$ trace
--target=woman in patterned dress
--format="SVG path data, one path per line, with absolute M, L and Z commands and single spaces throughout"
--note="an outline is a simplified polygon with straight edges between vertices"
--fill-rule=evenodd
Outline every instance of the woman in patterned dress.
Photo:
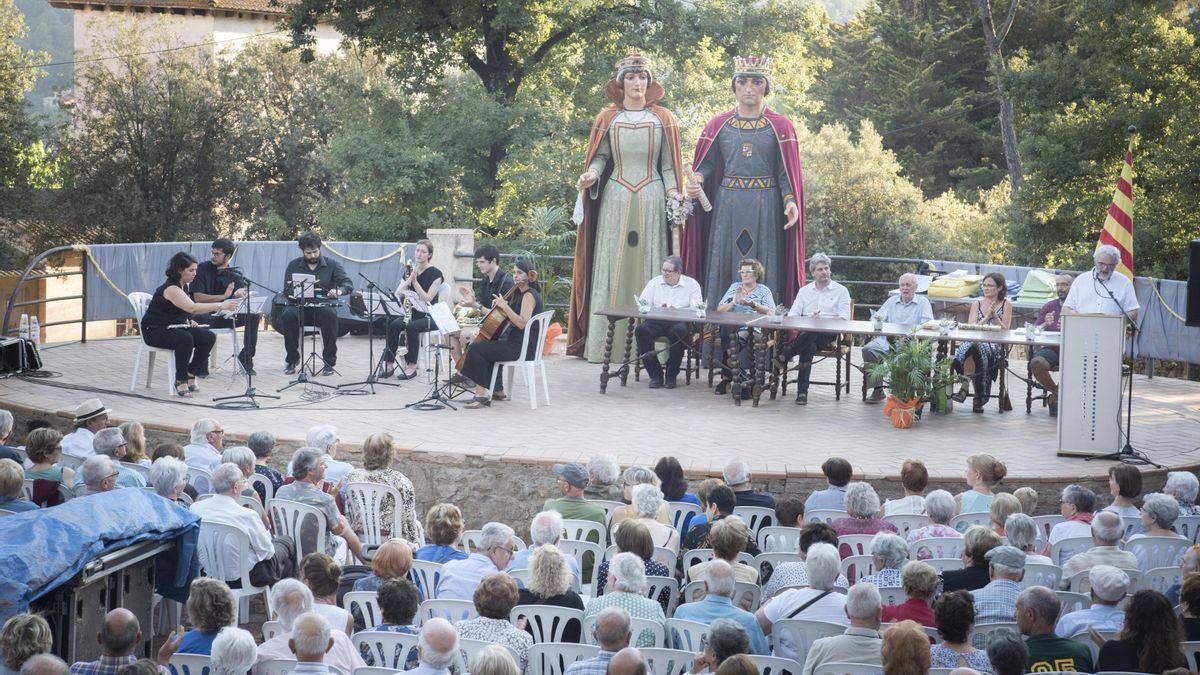
M 990 384 L 997 376 L 996 364 L 1004 358 L 1003 345 L 993 343 L 968 341 L 960 344 L 955 354 L 952 368 L 955 373 L 970 376 L 974 386 L 973 412 L 982 413 L 990 391 Z M 1005 330 L 1010 328 L 1012 316 L 1012 303 L 1007 298 L 1007 286 L 1003 274 L 995 272 L 986 275 L 981 283 L 982 297 L 973 301 L 968 314 L 972 323 L 998 326 Z M 966 382 L 953 398 L 959 402 L 964 402 L 969 393 Z

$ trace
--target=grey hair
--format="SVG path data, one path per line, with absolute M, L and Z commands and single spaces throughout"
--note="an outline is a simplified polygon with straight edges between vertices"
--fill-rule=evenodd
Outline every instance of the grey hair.
M 911 273 L 904 273 L 898 278 L 898 283 L 902 283 L 907 279 L 915 284 L 917 282 L 917 278 L 915 274 Z
M 1029 658 L 1029 652 L 1028 647 L 1021 635 L 1010 629 L 1000 629 L 991 633 L 986 643 L 986 653 L 996 675 L 1019 675 L 1025 672 L 1025 667 Z
M 809 260 L 809 271 L 813 270 L 817 264 L 823 263 L 831 268 L 831 259 L 826 254 L 818 252 L 812 255 Z
M 807 552 L 805 563 L 808 573 L 811 588 L 819 590 L 831 590 L 836 582 L 840 569 L 840 556 L 837 548 L 830 544 L 822 542 L 811 545 Z
M 705 566 L 704 578 L 707 593 L 718 596 L 733 597 L 736 587 L 736 583 L 732 568 L 728 562 L 718 558 L 714 558 Z
M 21 667 L 20 672 L 21 675 L 69 675 L 69 665 L 55 654 L 43 653 L 30 656 Z
M 1095 250 L 1093 256 L 1093 261 L 1097 261 L 1101 255 L 1112 257 L 1115 262 L 1119 263 L 1121 259 L 1120 251 L 1115 246 L 1108 244 L 1101 244 Z
M 1032 586 L 1025 589 L 1019 594 L 1018 599 L 1026 608 L 1031 609 L 1043 625 L 1054 626 L 1061 610 L 1061 603 L 1055 592 L 1043 586 Z
M 727 485 L 732 486 L 744 484 L 750 482 L 750 472 L 748 462 L 741 459 L 735 459 L 726 463 L 723 468 L 723 476 Z
M 300 658 L 316 658 L 321 657 L 327 652 L 331 635 L 331 629 L 328 621 L 321 614 L 311 611 L 302 614 L 295 619 L 291 633 L 291 639 L 294 643 L 295 655 Z
M 1067 502 L 1075 506 L 1078 511 L 1090 513 L 1094 511 L 1095 503 L 1095 493 L 1087 487 L 1075 484 L 1072 484 L 1065 487 L 1062 492 L 1062 499 Z
M 272 588 L 270 594 L 270 608 L 285 631 L 291 631 L 295 621 L 300 615 L 312 611 L 313 603 L 313 596 L 311 590 L 296 578 L 285 578 L 277 582 Z
M 1024 568 L 1013 567 L 999 563 L 993 562 L 989 563 L 992 570 L 997 576 L 1002 576 L 1009 579 L 1020 581 L 1024 572 Z
M 334 426 L 326 424 L 312 426 L 308 431 L 306 435 L 305 446 L 321 449 L 324 453 L 330 446 L 338 442 L 337 430 Z
M 234 489 L 238 482 L 244 478 L 243 471 L 235 464 L 231 462 L 226 462 L 221 464 L 212 471 L 211 488 L 214 494 L 224 494 L 229 492 Z
M 255 664 L 257 657 L 257 647 L 253 635 L 247 631 L 233 626 L 229 626 L 221 629 L 211 645 L 211 668 L 218 675 L 244 675 Z
M 507 546 L 512 544 L 514 537 L 514 530 L 507 525 L 497 522 L 489 522 L 483 525 L 479 542 L 480 550 L 486 550 L 495 547 Z
M 607 649 L 611 647 L 619 647 L 631 637 L 631 621 L 628 612 L 619 606 L 610 606 L 599 613 L 593 630 L 594 636 L 601 647 Z M 613 649 L 609 651 L 617 651 Z
M 508 648 L 497 644 L 488 644 L 470 658 L 469 666 L 470 672 L 485 673 L 493 675 L 516 675 L 520 672 Z
M 638 465 L 634 465 L 627 468 L 622 474 L 622 480 L 632 485 L 642 484 L 646 483 L 657 484 L 658 480 L 657 476 L 651 469 Z
M 882 600 L 878 589 L 874 584 L 861 582 L 851 587 L 847 595 L 845 607 L 847 615 L 852 619 L 869 619 L 877 617 L 882 606 Z
M 115 462 L 109 457 L 105 455 L 91 455 L 83 463 L 80 470 L 84 483 L 90 488 L 97 488 L 101 482 L 113 473 L 116 469 Z
M 1189 502 L 1195 502 L 1198 492 L 1200 492 L 1200 482 L 1195 475 L 1190 472 L 1182 471 L 1174 471 L 1168 473 L 1166 482 L 1162 490 L 1164 493 Z
M 873 538 L 870 545 L 870 551 L 871 555 L 883 560 L 886 568 L 899 569 L 908 558 L 908 547 L 904 539 L 894 533 L 886 532 L 879 532 Z
M 659 488 L 651 484 L 638 484 L 631 489 L 632 507 L 639 517 L 655 519 L 663 502 L 663 493 Z
M 447 626 L 454 635 L 454 639 L 450 649 L 444 652 L 434 649 L 430 643 L 425 629 L 420 630 L 418 641 L 418 646 L 420 657 L 420 661 L 435 669 L 448 669 L 454 662 L 456 655 L 459 650 L 459 641 L 458 636 L 452 625 L 446 622 Z M 446 619 L 435 618 L 429 621 L 435 628 Z
M 125 439 L 120 429 L 116 427 L 107 427 L 98 431 L 93 438 L 93 448 L 95 453 L 111 457 L 113 456 L 117 448 L 125 444 Z
M 307 446 L 299 449 L 294 453 L 291 461 L 292 467 L 292 474 L 296 480 L 304 480 L 312 470 L 316 468 L 321 460 L 325 456 L 323 450 Z
M 188 468 L 185 462 L 169 456 L 163 456 L 153 462 L 150 468 L 149 482 L 154 487 L 157 494 L 166 498 L 172 498 L 176 490 L 188 480 Z
M 855 482 L 848 485 L 844 500 L 846 512 L 852 517 L 861 518 L 870 518 L 876 516 L 880 509 L 880 501 L 878 495 L 872 486 L 865 482 Z
M 946 525 L 955 516 L 956 505 L 953 497 L 948 491 L 939 489 L 931 492 L 925 497 L 926 511 L 931 522 Z
M 587 466 L 589 473 L 597 482 L 605 484 L 615 484 L 620 474 L 620 469 L 615 459 L 612 455 L 604 454 L 598 454 L 590 457 Z
M 563 517 L 558 511 L 542 511 L 535 515 L 530 524 L 531 545 L 536 546 L 547 544 L 552 544 L 561 537 L 563 530 Z
M 713 621 L 709 626 L 708 639 L 708 645 L 712 650 L 715 657 L 715 667 L 731 656 L 739 654 L 745 654 L 749 652 L 749 638 L 745 629 L 739 624 L 731 619 L 721 618 Z
M 0 409 L 0 439 L 10 434 L 13 428 L 14 420 L 12 413 L 7 410 Z
M 664 258 L 663 263 L 672 265 L 672 267 L 674 272 L 682 272 L 684 266 L 681 257 L 673 255 L 671 255 Z
M 1116 545 L 1124 535 L 1125 530 L 1122 518 L 1115 513 L 1107 511 L 1102 511 L 1096 514 L 1091 524 L 1091 530 L 1093 537 L 1104 545 Z
M 1014 513 L 1007 518 L 1003 526 L 1010 545 L 1024 552 L 1030 551 L 1037 541 L 1037 526 L 1030 516 L 1023 513 Z
M 247 440 L 247 445 L 256 457 L 260 458 L 265 457 L 270 454 L 276 444 L 276 439 L 270 432 L 264 431 L 257 431 L 250 434 Z
M 238 466 L 243 472 L 252 471 L 255 464 L 255 455 L 249 447 L 245 446 L 234 446 L 223 451 L 221 459 L 223 463 L 232 463 Z
M 645 584 L 645 562 L 634 553 L 624 552 L 618 554 L 611 560 L 609 570 L 610 574 L 614 579 L 613 586 L 615 590 L 640 594 Z
M 209 418 L 201 418 L 194 423 L 191 430 L 190 443 L 197 444 L 207 442 L 207 434 L 219 428 L 219 424 L 215 419 Z
M 1180 511 L 1178 502 L 1173 497 L 1159 493 L 1153 493 L 1143 496 L 1143 509 L 1161 528 L 1170 529 L 1179 516 Z

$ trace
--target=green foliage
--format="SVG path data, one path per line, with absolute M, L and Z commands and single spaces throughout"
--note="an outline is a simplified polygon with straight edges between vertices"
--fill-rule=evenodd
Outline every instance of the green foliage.
M 932 382 L 931 375 L 933 366 L 934 344 L 932 340 L 911 338 L 892 338 L 891 343 L 891 350 L 877 362 L 866 365 L 866 371 L 871 377 L 880 379 L 885 382 L 891 394 L 901 401 L 907 402 L 916 398 L 924 398 L 931 390 Z
M 24 186 L 28 181 L 27 166 L 23 157 L 36 138 L 36 129 L 24 110 L 24 94 L 31 90 L 41 71 L 35 66 L 46 61 L 46 55 L 24 49 L 18 42 L 25 34 L 27 29 L 21 13 L 15 7 L 12 0 L 0 0 L 0 187 Z

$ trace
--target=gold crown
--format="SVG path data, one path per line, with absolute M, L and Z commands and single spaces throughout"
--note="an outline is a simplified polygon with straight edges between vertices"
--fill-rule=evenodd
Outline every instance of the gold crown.
M 652 63 L 649 58 L 635 52 L 616 62 L 615 67 L 618 74 L 627 70 L 643 70 L 650 71 L 652 68 Z
M 734 75 L 749 75 L 760 76 L 769 78 L 772 62 L 771 57 L 749 56 L 739 56 L 734 58 Z

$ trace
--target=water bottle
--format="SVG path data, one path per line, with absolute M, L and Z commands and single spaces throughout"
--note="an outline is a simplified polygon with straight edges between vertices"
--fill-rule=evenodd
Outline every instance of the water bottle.
M 36 315 L 30 317 L 30 340 L 36 344 L 40 344 L 40 325 Z
M 29 314 L 22 314 L 20 318 L 19 329 L 19 337 L 22 339 L 28 339 L 30 334 L 29 332 L 30 328 L 29 319 Z

